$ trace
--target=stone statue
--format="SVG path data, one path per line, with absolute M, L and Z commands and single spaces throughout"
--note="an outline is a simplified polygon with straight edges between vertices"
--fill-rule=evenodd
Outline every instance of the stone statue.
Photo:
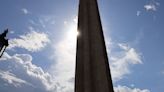
M 8 43 L 8 39 L 6 39 L 6 36 L 8 32 L 8 29 L 4 30 L 5 31 L 1 34 L 0 35 L 0 58 L 2 56 L 6 48 L 9 44 Z

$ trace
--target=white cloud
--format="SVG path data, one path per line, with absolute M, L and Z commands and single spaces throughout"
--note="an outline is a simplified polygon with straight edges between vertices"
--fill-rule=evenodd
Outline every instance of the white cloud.
M 21 10 L 25 15 L 28 14 L 29 14 L 29 12 L 26 8 L 22 8 Z
M 126 50 L 130 49 L 131 48 L 127 45 L 129 44 L 122 43 L 118 43 L 118 45 L 121 49 Z
M 135 15 L 140 16 L 141 12 L 142 11 L 137 11 L 137 14 Z
M 145 5 L 144 8 L 148 11 L 156 11 L 156 6 L 152 4 L 147 4 L 149 5 Z
M 156 11 L 158 6 L 160 5 L 158 2 L 152 1 L 148 4 L 144 5 L 144 8 L 148 11 Z
M 66 28 L 67 34 L 63 37 L 66 38 L 61 40 L 58 44 L 54 44 L 54 46 L 56 57 L 53 56 L 55 61 L 54 65 L 52 65 L 51 72 L 52 73 L 53 71 L 53 75 L 50 75 L 50 74 L 43 71 L 42 68 L 38 67 L 35 65 L 31 63 L 32 59 L 33 58 L 29 55 L 25 54 L 17 54 L 13 56 L 11 56 L 5 53 L 4 54 L 3 59 L 2 57 L 0 62 L 0 66 L 4 65 L 5 66 L 0 68 L 4 71 L 8 71 L 14 75 L 15 75 L 15 77 L 25 81 L 31 84 L 32 86 L 27 85 L 20 82 L 21 86 L 14 92 L 20 92 L 20 90 L 30 92 L 73 92 L 74 90 L 74 85 L 73 87 L 74 81 L 74 72 L 75 60 L 76 36 L 76 25 L 74 20 L 72 18 L 72 22 L 67 25 Z M 17 47 L 26 49 L 30 51 L 38 51 L 40 47 L 41 48 L 45 46 L 43 43 L 44 46 L 35 47 L 37 43 L 34 45 L 28 45 L 33 42 L 39 42 L 36 40 L 41 40 L 40 43 L 45 42 L 46 43 L 50 41 L 43 39 L 39 39 L 39 37 L 44 37 L 44 35 L 46 39 L 48 39 L 47 35 L 43 33 L 36 32 L 34 28 L 32 27 L 28 27 L 31 31 L 25 35 L 21 35 L 19 38 L 15 39 L 11 39 L 9 50 L 10 49 Z M 4 81 L 4 85 L 7 85 L 7 89 L 11 85 L 5 82 Z M 2 84 L 1 80 L 5 80 L 0 77 L 0 81 Z M 4 64 L 5 61 L 8 64 Z M 17 89 L 13 88 L 11 88 L 15 90 Z M 24 43 L 29 43 L 27 44 Z M 5 70 L 2 69 L 4 68 Z M 2 87 L 5 88 L 4 86 Z M 7 91 L 10 92 L 12 91 Z
M 115 92 L 150 92 L 150 90 L 146 89 L 133 88 L 125 87 L 127 86 L 122 86 L 118 85 L 120 86 L 114 87 Z
M 0 82 L 1 82 L 3 86 L 0 86 L 0 91 L 4 90 L 7 92 L 13 92 L 13 90 L 18 90 L 24 90 L 24 92 L 37 92 L 35 91 L 42 92 L 53 92 L 58 90 L 59 89 L 57 88 L 62 86 L 57 86 L 58 84 L 54 79 L 49 73 L 43 71 L 41 67 L 37 67 L 36 65 L 32 64 L 32 57 L 30 55 L 26 54 L 16 54 L 12 56 L 11 56 L 6 53 L 3 54 L 5 55 L 1 58 L 0 63 Z M 6 87 L 7 87 L 7 88 L 12 87 L 11 89 L 5 89 Z M 17 91 L 15 91 L 15 92 L 19 92 Z M 7 86 L 5 85 L 7 84 Z
M 116 82 L 114 81 L 118 81 L 123 78 L 125 78 L 123 77 L 131 72 L 130 69 L 131 66 L 137 64 L 142 64 L 141 58 L 141 54 L 137 52 L 136 51 L 134 48 L 132 48 L 126 44 L 123 44 L 119 43 L 118 46 L 120 46 L 116 49 L 120 48 L 118 49 L 121 49 L 121 51 L 116 51 L 112 52 L 112 50 L 109 54 L 109 58 L 111 71 L 113 81 Z M 107 48 L 110 49 L 112 48 Z
M 27 49 L 29 51 L 35 52 L 36 51 L 40 50 L 45 47 L 50 40 L 49 39 L 47 35 L 48 34 L 42 33 L 44 32 L 39 32 L 33 31 L 33 29 L 31 26 L 30 29 L 31 31 L 28 33 L 24 35 L 20 35 L 19 38 L 16 38 L 9 40 L 9 45 L 8 49 L 15 48 L 17 47 Z

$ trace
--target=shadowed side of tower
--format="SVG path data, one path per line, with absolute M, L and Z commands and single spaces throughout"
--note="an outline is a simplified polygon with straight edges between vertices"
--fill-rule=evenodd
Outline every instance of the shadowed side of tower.
M 99 13 L 98 8 L 97 0 L 80 0 L 79 8 L 78 25 L 78 30 L 80 34 L 77 39 L 77 43 L 76 62 L 75 83 L 75 92 L 114 92 L 111 78 L 107 55 L 105 44 L 100 17 Z

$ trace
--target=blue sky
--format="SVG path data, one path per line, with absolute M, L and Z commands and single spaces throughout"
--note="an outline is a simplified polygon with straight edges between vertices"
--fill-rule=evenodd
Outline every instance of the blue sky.
M 8 36 L 10 44 L 0 61 L 0 92 L 48 92 L 73 92 L 74 84 L 75 61 L 77 28 L 78 6 L 78 0 L 15 0 L 11 2 L 10 0 L 1 0 L 0 7 L 0 22 L 1 34 L 5 28 L 9 28 L 9 32 Z M 164 82 L 164 53 L 163 49 L 164 45 L 164 30 L 164 17 L 163 7 L 164 1 L 160 0 L 103 0 L 99 1 L 99 8 L 104 32 L 112 76 L 115 92 L 163 92 L 164 90 L 163 86 Z

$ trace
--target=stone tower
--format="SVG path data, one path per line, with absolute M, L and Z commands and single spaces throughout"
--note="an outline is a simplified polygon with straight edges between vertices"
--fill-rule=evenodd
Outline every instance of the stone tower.
M 111 78 L 110 70 L 107 55 L 106 48 L 103 34 L 101 22 L 99 13 L 98 8 L 97 0 L 80 0 L 79 8 L 78 23 L 78 30 L 80 35 L 78 36 L 77 41 L 76 63 L 75 82 L 75 92 L 114 92 Z

